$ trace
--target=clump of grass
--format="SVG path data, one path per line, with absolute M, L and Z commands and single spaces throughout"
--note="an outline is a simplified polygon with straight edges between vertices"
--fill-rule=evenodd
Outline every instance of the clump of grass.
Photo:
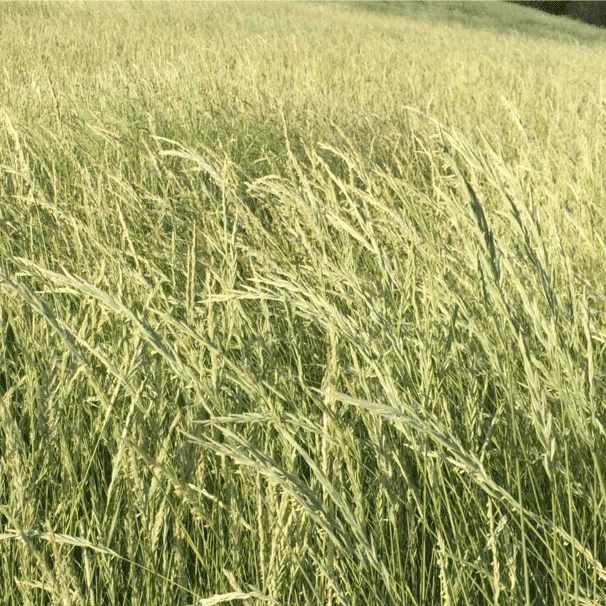
M 472 39 L 434 25 L 389 20 L 356 15 L 337 6 L 197 6 L 119 7 L 10 5 L 0 8 L 19 34 L 19 61 L 7 69 L 0 139 L 0 230 L 0 587 L 7 603 L 243 604 L 600 604 L 606 597 L 604 493 L 604 221 L 603 112 L 597 88 L 566 68 L 572 52 L 581 66 L 588 56 L 552 41 L 500 38 L 514 58 L 491 59 L 495 36 L 485 31 Z M 49 40 L 60 41 L 78 78 L 67 77 L 57 60 L 41 70 L 32 28 L 44 16 Z M 86 44 L 111 19 L 124 46 L 105 40 L 89 51 Z M 403 37 L 423 37 L 434 31 L 423 51 Z M 488 80 L 485 90 L 467 90 L 480 73 Z M 592 65 L 605 59 L 593 49 Z

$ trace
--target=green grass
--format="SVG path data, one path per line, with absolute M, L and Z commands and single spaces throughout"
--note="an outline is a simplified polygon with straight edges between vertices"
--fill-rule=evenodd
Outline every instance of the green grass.
M 428 0 L 412 1 L 390 1 L 373 1 L 347 2 L 355 11 L 362 9 L 373 13 L 425 21 L 429 20 L 441 26 L 445 25 L 470 27 L 506 34 L 514 33 L 533 38 L 546 38 L 575 44 L 594 45 L 603 45 L 606 41 L 606 30 L 575 20 L 567 16 L 554 16 L 532 8 L 520 6 L 501 0 L 482 0 L 460 1 L 455 0 L 437 1 Z
M 538 28 L 536 36 L 522 26 L 500 31 L 470 21 L 444 20 L 432 9 L 422 19 L 342 4 L 0 3 L 0 100 L 0 593 L 2 604 L 281 605 L 597 605 L 606 603 L 606 294 L 606 208 L 605 47 Z

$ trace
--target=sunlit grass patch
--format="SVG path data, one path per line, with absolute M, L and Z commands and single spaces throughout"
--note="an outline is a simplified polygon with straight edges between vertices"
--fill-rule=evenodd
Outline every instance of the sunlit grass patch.
M 7 604 L 564 604 L 601 604 L 606 596 L 604 449 L 605 429 L 604 114 L 598 69 L 605 64 L 603 52 L 552 40 L 444 27 L 428 22 L 365 15 L 333 5 L 114 5 L 6 5 L 0 8 L 7 22 L 0 45 L 12 54 L 4 75 L 0 135 L 0 587 Z M 43 18 L 42 38 L 32 35 Z

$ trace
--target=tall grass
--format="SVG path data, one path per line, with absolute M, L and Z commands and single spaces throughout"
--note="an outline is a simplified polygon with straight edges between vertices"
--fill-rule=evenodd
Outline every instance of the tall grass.
M 0 5 L 4 73 L 0 80 L 0 311 L 0 594 L 5 604 L 412 604 L 604 604 L 606 597 L 605 376 L 606 322 L 604 218 L 605 214 L 604 50 L 550 40 L 364 14 L 334 5 L 130 4 L 8 4 Z

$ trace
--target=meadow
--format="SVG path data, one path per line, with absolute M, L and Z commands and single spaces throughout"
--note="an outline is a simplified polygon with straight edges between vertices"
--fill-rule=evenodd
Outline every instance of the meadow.
M 0 605 L 242 605 L 305 606 L 606 605 L 606 35 L 594 28 L 503 3 L 6 3 L 0 3 L 0 439 Z

